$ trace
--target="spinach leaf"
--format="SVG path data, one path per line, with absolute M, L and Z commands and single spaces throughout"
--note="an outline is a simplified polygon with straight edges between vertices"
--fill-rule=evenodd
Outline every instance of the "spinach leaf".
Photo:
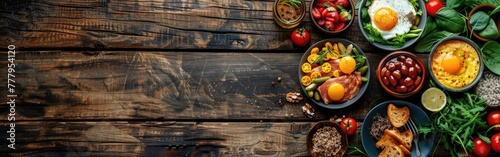
M 483 11 L 478 11 L 471 16 L 470 20 L 470 24 L 473 30 L 483 30 L 488 24 L 490 17 Z
M 460 33 L 464 32 L 465 24 L 465 20 L 462 15 L 453 9 L 448 7 L 444 7 L 439 10 L 438 11 L 435 15 L 437 25 L 439 26 L 447 31 L 454 33 Z
M 457 8 L 461 6 L 464 2 L 463 0 L 446 0 L 446 7 L 453 8 Z
M 427 20 L 426 25 L 424 29 L 424 32 L 422 33 L 422 37 L 425 37 L 426 36 L 435 29 L 436 29 L 437 25 L 434 19 L 430 16 L 426 18 L 428 19 Z
M 490 18 L 489 19 L 488 25 L 485 28 L 485 29 L 479 32 L 478 35 L 484 38 L 490 39 L 494 39 L 493 40 L 497 38 L 499 33 L 496 25 L 494 20 Z
M 494 73 L 498 75 L 500 75 L 500 54 L 499 49 L 500 51 L 500 45 L 498 42 L 494 41 L 488 41 L 481 49 L 483 62 L 488 69 L 489 69 Z
M 436 30 L 432 32 L 428 35 L 422 38 L 420 42 L 416 44 L 415 51 L 421 53 L 427 53 L 431 51 L 434 45 L 442 39 L 443 39 L 450 36 L 455 36 L 459 34 L 460 33 L 452 33 L 447 31 L 441 30 L 436 29 Z

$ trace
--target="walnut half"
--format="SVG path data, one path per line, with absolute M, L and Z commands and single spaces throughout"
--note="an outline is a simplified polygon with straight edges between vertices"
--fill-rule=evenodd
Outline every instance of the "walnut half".
M 291 103 L 296 103 L 300 102 L 303 98 L 301 94 L 299 93 L 293 92 L 289 92 L 291 93 L 286 94 L 286 100 Z

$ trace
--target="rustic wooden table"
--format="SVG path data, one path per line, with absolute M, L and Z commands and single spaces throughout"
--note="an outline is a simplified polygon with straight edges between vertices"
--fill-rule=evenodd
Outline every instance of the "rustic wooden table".
M 296 48 L 290 40 L 291 30 L 280 28 L 274 21 L 272 15 L 273 0 L 152 0 L 148 1 L 132 0 L 115 1 L 103 0 L 37 0 L 1 0 L 0 5 L 0 43 L 2 60 L 1 77 L 0 116 L 0 156 L 225 156 L 308 156 L 305 140 L 309 128 L 317 122 L 335 116 L 347 115 L 353 117 L 361 124 L 368 111 L 381 101 L 395 99 L 383 91 L 374 78 L 370 83 L 369 89 L 355 105 L 341 110 L 326 110 L 316 106 L 317 116 L 311 120 L 302 113 L 301 107 L 307 100 L 297 104 L 285 103 L 281 106 L 274 103 L 288 92 L 301 92 L 297 71 L 300 58 L 307 48 Z M 311 44 L 326 38 L 345 38 L 358 44 L 368 56 L 373 79 L 375 66 L 387 52 L 370 45 L 361 34 L 356 20 L 346 33 L 334 36 L 323 34 L 312 25 L 307 15 L 301 26 L 311 31 Z M 7 45 L 15 45 L 15 89 L 13 93 L 7 92 Z M 15 150 L 8 148 L 10 134 L 5 132 L 15 128 Z M 361 146 L 359 136 L 360 124 L 357 135 L 350 138 L 350 144 Z M 421 106 L 418 96 L 405 99 Z M 279 77 L 284 80 L 274 87 L 270 84 Z M 15 98 L 15 108 L 4 104 Z M 15 127 L 11 127 L 8 117 L 15 117 Z M 437 155 L 446 155 L 444 148 L 438 148 Z M 425 61 L 428 55 L 416 54 Z M 18 97 L 5 97 L 10 94 Z

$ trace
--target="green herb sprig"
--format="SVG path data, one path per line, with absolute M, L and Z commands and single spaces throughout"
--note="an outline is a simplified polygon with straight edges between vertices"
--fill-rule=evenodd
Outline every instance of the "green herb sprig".
M 295 7 L 295 8 L 299 8 L 300 4 L 301 6 L 301 1 L 299 0 L 282 0 L 281 3 L 284 3 L 289 4 Z

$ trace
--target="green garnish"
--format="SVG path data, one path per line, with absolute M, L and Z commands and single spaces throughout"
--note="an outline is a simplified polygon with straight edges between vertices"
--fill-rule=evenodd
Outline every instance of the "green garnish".
M 299 0 L 282 0 L 281 3 L 286 3 L 291 5 L 295 7 L 295 8 L 299 8 L 299 5 L 301 5 L 301 1 Z

